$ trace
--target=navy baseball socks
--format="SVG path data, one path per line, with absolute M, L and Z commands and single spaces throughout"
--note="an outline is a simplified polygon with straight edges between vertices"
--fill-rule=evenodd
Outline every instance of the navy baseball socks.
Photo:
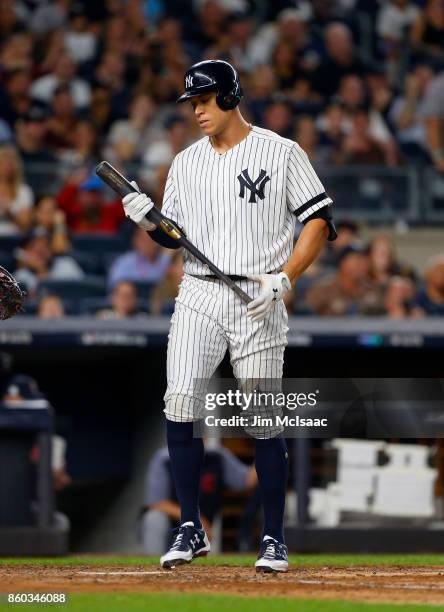
M 210 550 L 210 543 L 206 534 L 201 525 L 199 511 L 199 489 L 201 472 L 204 458 L 204 448 L 202 439 L 193 437 L 193 422 L 176 422 L 167 420 L 167 441 L 173 478 L 177 496 L 181 511 L 181 526 L 173 532 L 173 539 L 171 547 L 166 554 L 161 557 L 160 562 L 162 567 L 171 568 L 177 565 L 190 562 L 196 557 L 206 555 Z
M 277 437 L 269 439 L 256 439 L 256 453 L 255 464 L 264 512 L 264 524 L 263 535 L 259 554 L 255 566 L 257 571 L 271 572 L 278 571 L 288 571 L 288 555 L 287 548 L 284 543 L 283 524 L 286 491 L 288 476 L 288 454 L 285 439 Z
M 181 523 L 192 522 L 196 528 L 201 528 L 199 508 L 199 489 L 201 473 L 204 459 L 204 447 L 202 439 L 193 437 L 193 422 L 175 422 L 167 419 L 167 442 L 172 472 L 176 493 L 181 510 Z
M 181 510 L 181 527 L 175 531 L 172 544 L 168 552 L 160 558 L 161 566 L 167 568 L 192 561 L 196 557 L 206 555 L 210 550 L 210 544 L 200 522 L 199 511 L 199 484 L 204 455 L 203 440 L 193 437 L 193 422 L 184 423 L 167 420 L 167 440 L 173 477 Z M 264 511 L 264 524 L 263 537 L 258 558 L 255 565 L 257 571 L 271 572 L 276 571 L 286 571 L 288 567 L 287 549 L 284 543 L 283 528 L 283 521 L 288 473 L 288 455 L 285 441 L 282 437 L 270 439 L 256 439 L 256 454 L 255 463 Z

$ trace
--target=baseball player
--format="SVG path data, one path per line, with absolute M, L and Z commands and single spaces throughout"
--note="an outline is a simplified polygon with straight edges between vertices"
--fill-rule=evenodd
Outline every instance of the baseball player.
M 176 532 L 170 549 L 160 559 L 161 567 L 170 568 L 210 552 L 210 543 L 200 521 L 198 500 L 200 475 L 204 452 L 202 439 L 193 437 L 193 422 L 203 417 L 204 397 L 198 381 L 211 378 L 228 348 L 235 377 L 241 381 L 253 379 L 281 379 L 288 318 L 282 298 L 321 251 L 327 239 L 334 240 L 336 233 L 329 209 L 332 203 L 303 150 L 296 143 L 270 131 L 249 124 L 241 115 L 238 106 L 243 94 L 237 72 L 230 64 L 218 59 L 196 63 L 185 74 L 185 91 L 177 102 L 190 102 L 204 137 L 175 156 L 170 168 L 164 195 L 162 212 L 184 230 L 188 238 L 224 272 L 239 284 L 254 299 L 247 306 L 237 295 L 188 252 L 184 252 L 184 273 L 172 318 L 168 342 L 165 405 L 167 440 L 173 476 L 181 512 L 181 526 Z M 287 571 L 288 557 L 283 534 L 283 519 L 288 467 L 288 458 L 285 441 L 278 431 L 269 431 L 256 436 L 255 463 L 264 511 L 264 525 L 260 550 L 255 566 L 257 571 Z M 175 243 L 144 217 L 154 205 L 148 196 L 135 191 L 122 199 L 126 215 L 164 246 L 175 247 Z M 296 220 L 304 225 L 295 246 L 294 237 Z

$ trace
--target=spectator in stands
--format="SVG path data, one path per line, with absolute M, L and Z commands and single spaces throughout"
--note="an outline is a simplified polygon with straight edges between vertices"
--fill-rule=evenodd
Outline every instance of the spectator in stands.
M 175 251 L 173 256 L 170 262 L 164 278 L 155 288 L 151 298 L 151 306 L 150 311 L 152 315 L 172 314 L 174 307 L 174 302 L 177 296 L 183 275 L 183 257 L 181 252 Z
M 377 32 L 387 46 L 387 50 L 389 53 L 393 46 L 398 46 L 404 42 L 406 34 L 420 12 L 415 3 L 409 0 L 387 0 L 381 8 L 378 17 Z
M 154 187 L 150 191 L 150 195 L 156 207 L 160 209 L 162 208 L 163 197 L 168 174 L 170 166 L 168 164 L 164 164 L 157 168 L 154 180 Z
M 69 55 L 80 65 L 88 61 L 93 60 L 96 54 L 97 40 L 96 34 L 91 28 L 82 2 L 74 2 L 70 7 L 69 20 L 69 24 L 64 37 L 64 46 Z
M 271 66 L 267 65 L 261 65 L 251 74 L 251 85 L 247 102 L 248 110 L 253 122 L 259 125 L 263 125 L 263 114 L 265 109 L 270 102 L 277 89 L 277 83 L 276 76 Z
M 2 39 L 2 43 L 0 58 L 0 64 L 5 71 L 9 71 L 17 69 L 23 69 L 30 70 L 33 63 L 32 55 L 33 49 L 33 39 L 31 34 L 24 29 L 20 29 L 11 34 L 8 38 Z
M 279 43 L 284 43 L 289 45 L 293 50 L 293 55 L 298 58 L 298 63 L 302 70 L 307 72 L 311 72 L 317 67 L 319 60 L 319 54 L 311 40 L 311 34 L 308 22 L 308 16 L 302 9 L 288 8 L 284 8 L 277 16 L 276 20 L 268 22 L 261 26 L 253 37 L 250 48 L 250 56 L 255 66 L 260 66 L 270 64 L 273 51 Z
M 287 96 L 295 113 L 304 113 L 317 114 L 324 108 L 324 104 L 322 98 L 313 88 L 310 79 L 305 76 L 298 76 L 295 80 L 293 86 L 287 90 Z
M 345 219 L 336 223 L 337 236 L 336 240 L 328 243 L 327 247 L 322 255 L 322 261 L 325 267 L 336 267 L 339 260 L 342 254 L 347 247 L 356 247 L 359 249 L 363 247 L 359 232 L 359 227 L 355 222 L 349 219 Z
M 11 129 L 8 123 L 2 119 L 0 117 L 0 146 L 4 144 L 8 144 L 12 142 L 14 137 Z
M 407 41 L 410 28 L 417 18 L 420 12 L 415 3 L 409 0 L 387 0 L 382 6 L 378 15 L 377 32 L 381 40 L 381 47 L 386 59 L 387 70 L 391 77 L 391 81 L 395 80 L 398 63 L 402 51 L 405 47 Z
M 278 85 L 278 90 L 283 90 L 284 92 L 292 87 L 297 76 L 301 74 L 299 70 L 292 46 L 286 42 L 279 42 L 276 46 L 273 52 L 272 59 L 272 66 Z
M 129 131 L 126 135 L 124 132 L 120 132 L 113 140 L 107 148 L 104 157 L 125 175 L 134 174 L 134 169 L 139 160 L 138 147 L 137 149 L 138 139 L 133 137 Z
M 298 118 L 294 134 L 294 139 L 302 148 L 307 153 L 309 160 L 313 163 L 319 162 L 319 150 L 318 146 L 319 142 L 319 137 L 314 120 L 309 115 L 304 115 Z
M 171 163 L 175 155 L 187 146 L 189 138 L 186 121 L 181 115 L 173 115 L 168 118 L 165 123 L 166 134 L 164 138 L 153 143 L 149 148 L 143 158 L 143 166 L 141 170 L 141 176 L 145 184 L 152 189 L 153 185 L 153 179 L 156 171 L 159 166 Z
M 338 264 L 338 272 L 316 283 L 307 293 L 306 302 L 315 314 L 326 316 L 360 315 L 383 314 L 383 294 L 369 277 L 369 259 L 366 251 L 356 246 L 348 246 L 342 252 Z
M 347 122 L 344 105 L 338 98 L 332 100 L 323 113 L 320 114 L 316 122 L 318 130 L 320 143 L 319 145 L 323 159 L 334 164 L 338 164 L 342 162 L 342 144 L 347 131 Z
M 163 279 L 170 262 L 171 256 L 171 252 L 161 247 L 158 243 L 151 239 L 143 229 L 137 228 L 134 234 L 132 244 L 132 250 L 117 257 L 110 269 L 108 279 L 108 286 L 113 287 L 119 282 L 124 280 L 133 281 L 140 281 L 152 283 L 156 283 Z
M 44 196 L 37 201 L 34 213 L 35 229 L 36 232 L 45 233 L 49 238 L 52 252 L 56 255 L 66 253 L 70 248 L 70 243 L 66 223 L 66 215 L 57 205 L 55 198 L 48 196 Z
M 102 319 L 121 319 L 138 317 L 142 316 L 138 308 L 138 292 L 136 286 L 131 281 L 119 281 L 114 287 L 110 297 L 111 308 L 109 309 L 101 310 L 96 313 L 97 318 Z
M 108 149 L 114 147 L 121 143 L 127 143 L 134 148 L 134 154 L 140 155 L 146 152 L 148 145 L 154 138 L 159 137 L 159 129 L 156 130 L 151 124 L 155 114 L 156 108 L 153 100 L 150 96 L 144 94 L 138 94 L 132 99 L 129 109 L 129 115 L 127 119 L 120 119 L 113 123 L 108 136 L 108 146 L 105 157 L 108 158 Z
M 205 50 L 211 45 L 216 43 L 220 38 L 223 32 L 224 22 L 227 12 L 221 4 L 214 0 L 210 0 L 199 4 L 197 11 L 197 15 L 193 17 L 189 31 L 184 32 L 187 41 L 194 49 L 195 54 L 202 58 L 205 54 Z
M 84 274 L 80 267 L 74 259 L 67 255 L 54 255 L 51 250 L 49 238 L 43 232 L 35 232 L 23 239 L 15 253 L 17 261 L 17 268 L 14 274 L 18 282 L 24 284 L 31 297 L 35 295 L 39 281 L 50 280 L 77 280 L 83 278 Z
M 54 156 L 48 149 L 45 143 L 48 121 L 48 112 L 42 105 L 33 105 L 25 116 L 15 123 L 18 150 L 24 165 L 26 181 L 37 196 L 48 193 L 54 183 L 54 173 L 56 169 L 56 161 Z
M 424 315 L 431 316 L 444 316 L 444 254 L 439 254 L 430 259 L 426 265 L 425 274 L 425 288 L 419 292 L 418 296 L 415 303 L 417 307 L 421 310 Z
M 417 15 L 410 37 L 413 49 L 421 55 L 431 58 L 439 58 L 444 59 L 444 7 L 441 0 L 427 0 L 424 9 Z
M 444 172 L 444 70 L 431 81 L 426 90 L 424 102 L 423 112 L 425 119 L 427 146 L 429 154 L 433 162 L 436 169 L 440 172 Z
M 280 101 L 276 101 L 271 103 L 265 110 L 263 119 L 265 128 L 276 132 L 283 137 L 291 137 L 292 125 L 292 119 L 289 106 L 284 100 Z
M 77 121 L 76 112 L 72 95 L 68 84 L 61 84 L 55 90 L 51 102 L 51 115 L 48 121 L 46 140 L 47 144 L 58 154 L 67 149 L 70 149 L 73 145 L 73 137 L 75 132 Z
M 59 296 L 53 294 L 49 294 L 42 297 L 39 302 L 38 307 L 37 315 L 39 319 L 48 320 L 57 320 L 61 319 L 65 316 L 65 312 L 63 303 Z
M 382 150 L 387 164 L 391 165 L 395 165 L 397 161 L 397 152 L 395 144 L 389 129 L 378 107 L 372 106 L 372 104 L 376 104 L 377 100 L 369 97 L 369 93 L 363 79 L 356 75 L 347 75 L 341 80 L 338 92 L 338 96 L 343 106 L 346 124 L 345 126 L 349 133 L 354 129 L 354 122 L 358 111 L 366 111 L 368 118 L 368 134 L 372 141 L 376 142 L 378 148 Z M 383 91 L 383 83 L 380 83 L 380 90 Z
M 326 26 L 324 33 L 324 41 L 326 53 L 326 57 L 314 74 L 314 79 L 315 89 L 318 91 L 327 99 L 337 92 L 338 85 L 343 77 L 350 74 L 363 75 L 368 71 L 369 66 L 358 57 L 354 45 L 351 33 L 349 29 L 344 23 L 334 22 Z
M 111 88 L 106 84 L 95 79 L 92 83 L 92 97 L 91 104 L 89 109 L 90 117 L 98 132 L 103 134 L 107 133 L 114 119 L 114 110 L 112 104 L 112 95 Z
M 251 37 L 253 29 L 253 23 L 252 19 L 246 12 L 234 11 L 229 14 L 226 19 L 224 24 L 223 47 L 228 46 L 229 52 L 229 61 L 233 62 L 241 72 L 248 73 L 252 71 L 254 65 L 251 59 Z M 207 50 L 207 54 L 212 57 L 224 56 L 221 54 L 217 53 L 217 46 Z
M 32 190 L 23 180 L 23 174 L 21 160 L 15 147 L 11 145 L 4 145 L 0 147 L 0 234 L 16 234 L 20 232 L 29 230 L 32 222 L 32 209 L 34 197 Z
M 13 4 L 7 1 L 2 1 L 0 4 L 0 40 L 7 37 L 11 35 L 16 31 L 20 30 L 22 24 L 22 20 L 17 13 Z
M 55 0 L 50 3 L 40 3 L 29 12 L 27 20 L 29 26 L 32 32 L 38 36 L 42 36 L 51 32 L 57 32 L 66 25 L 69 7 L 67 0 Z
M 18 118 L 28 113 L 31 105 L 31 99 L 29 95 L 29 91 L 31 83 L 31 74 L 29 68 L 16 68 L 4 73 L 2 81 L 0 85 L 0 97 L 1 117 L 13 128 L 15 123 Z
M 72 58 L 67 52 L 58 57 L 55 67 L 53 72 L 37 79 L 32 85 L 31 90 L 31 94 L 34 99 L 44 103 L 49 104 L 57 87 L 64 84 L 68 85 L 71 91 L 76 108 L 80 109 L 89 106 L 91 99 L 91 91 L 88 82 L 76 76 L 76 65 Z
M 69 174 L 75 170 L 83 167 L 92 169 L 98 162 L 97 144 L 98 138 L 97 131 L 93 122 L 87 119 L 80 119 L 75 123 L 71 137 L 70 148 L 60 152 L 58 156 L 61 168 L 61 172 Z
M 372 280 L 383 287 L 387 285 L 392 276 L 397 276 L 414 278 L 414 273 L 411 267 L 398 263 L 396 256 L 395 247 L 393 242 L 387 235 L 379 234 L 370 241 L 369 248 L 369 275 Z
M 126 56 L 130 48 L 131 42 L 128 38 L 128 22 L 122 10 L 120 11 L 116 10 L 109 14 L 108 18 L 105 24 L 103 40 L 103 48 L 106 53 L 111 51 L 123 57 Z
M 401 147 L 402 153 L 410 160 L 428 162 L 430 158 L 427 152 L 427 141 L 424 121 L 425 105 L 425 94 L 428 87 L 433 78 L 433 71 L 427 64 L 417 64 L 406 76 L 405 81 L 404 92 L 396 98 L 389 112 L 390 120 L 395 127 L 396 138 Z
M 85 179 L 85 171 L 81 169 L 71 175 L 57 198 L 59 205 L 66 215 L 68 226 L 72 232 L 90 232 L 114 234 L 118 232 L 120 226 L 125 218 L 122 205 L 120 199 L 107 203 L 103 194 L 104 183 L 94 174 Z
M 422 316 L 422 311 L 415 303 L 416 288 L 414 282 L 410 278 L 399 276 L 392 276 L 388 281 L 384 298 L 384 303 L 385 313 L 388 317 L 393 319 L 416 318 Z
M 126 68 L 125 55 L 120 55 L 116 49 L 110 48 L 102 55 L 99 63 L 95 71 L 95 79 L 101 83 L 107 86 L 110 96 L 111 106 L 115 114 L 122 115 L 125 113 L 129 99 L 129 92 L 125 82 L 125 72 Z
M 165 547 L 171 524 L 179 524 L 180 518 L 180 509 L 175 494 L 167 448 L 161 448 L 156 452 L 148 465 L 144 495 L 144 504 L 141 509 L 140 526 L 140 533 L 144 554 L 155 555 L 162 553 Z M 201 520 L 207 534 L 212 538 L 212 523 L 222 508 L 222 494 L 224 489 L 228 488 L 240 491 L 251 491 L 257 484 L 257 475 L 253 466 L 248 467 L 226 448 L 221 446 L 213 449 L 206 448 L 203 468 L 200 483 L 200 498 Z
M 388 153 L 381 142 L 377 140 L 371 135 L 370 126 L 370 121 L 368 113 L 365 109 L 357 109 L 353 115 L 350 133 L 345 137 L 342 143 L 342 149 L 338 156 L 339 160 L 344 164 L 357 165 L 368 165 L 389 164 Z

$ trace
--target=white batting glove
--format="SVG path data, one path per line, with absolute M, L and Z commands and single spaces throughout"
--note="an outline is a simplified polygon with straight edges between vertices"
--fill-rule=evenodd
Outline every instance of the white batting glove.
M 282 272 L 278 274 L 271 274 L 249 275 L 248 278 L 254 281 L 260 282 L 262 286 L 262 290 L 258 297 L 248 304 L 248 316 L 254 321 L 261 321 L 273 308 L 276 301 L 282 299 L 285 292 L 291 290 L 291 283 L 286 273 Z
M 154 207 L 154 203 L 146 194 L 135 191 L 127 195 L 122 200 L 125 216 L 129 218 L 141 228 L 147 231 L 151 231 L 157 228 L 155 224 L 145 219 L 145 215 Z M 134 180 L 130 183 L 138 190 L 138 185 Z

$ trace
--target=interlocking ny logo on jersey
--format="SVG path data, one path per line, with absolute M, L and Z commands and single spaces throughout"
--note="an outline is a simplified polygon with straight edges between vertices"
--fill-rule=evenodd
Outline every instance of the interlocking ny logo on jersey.
M 261 169 L 260 173 L 257 179 L 253 181 L 249 176 L 248 169 L 244 169 L 237 177 L 239 181 L 240 185 L 240 191 L 239 195 L 242 199 L 245 195 L 245 189 L 248 189 L 250 192 L 249 203 L 256 203 L 256 196 L 263 200 L 265 196 L 264 195 L 264 189 L 267 182 L 270 181 L 270 177 L 267 175 L 265 170 Z
M 185 88 L 187 89 L 193 86 L 193 76 L 187 76 L 185 79 Z

